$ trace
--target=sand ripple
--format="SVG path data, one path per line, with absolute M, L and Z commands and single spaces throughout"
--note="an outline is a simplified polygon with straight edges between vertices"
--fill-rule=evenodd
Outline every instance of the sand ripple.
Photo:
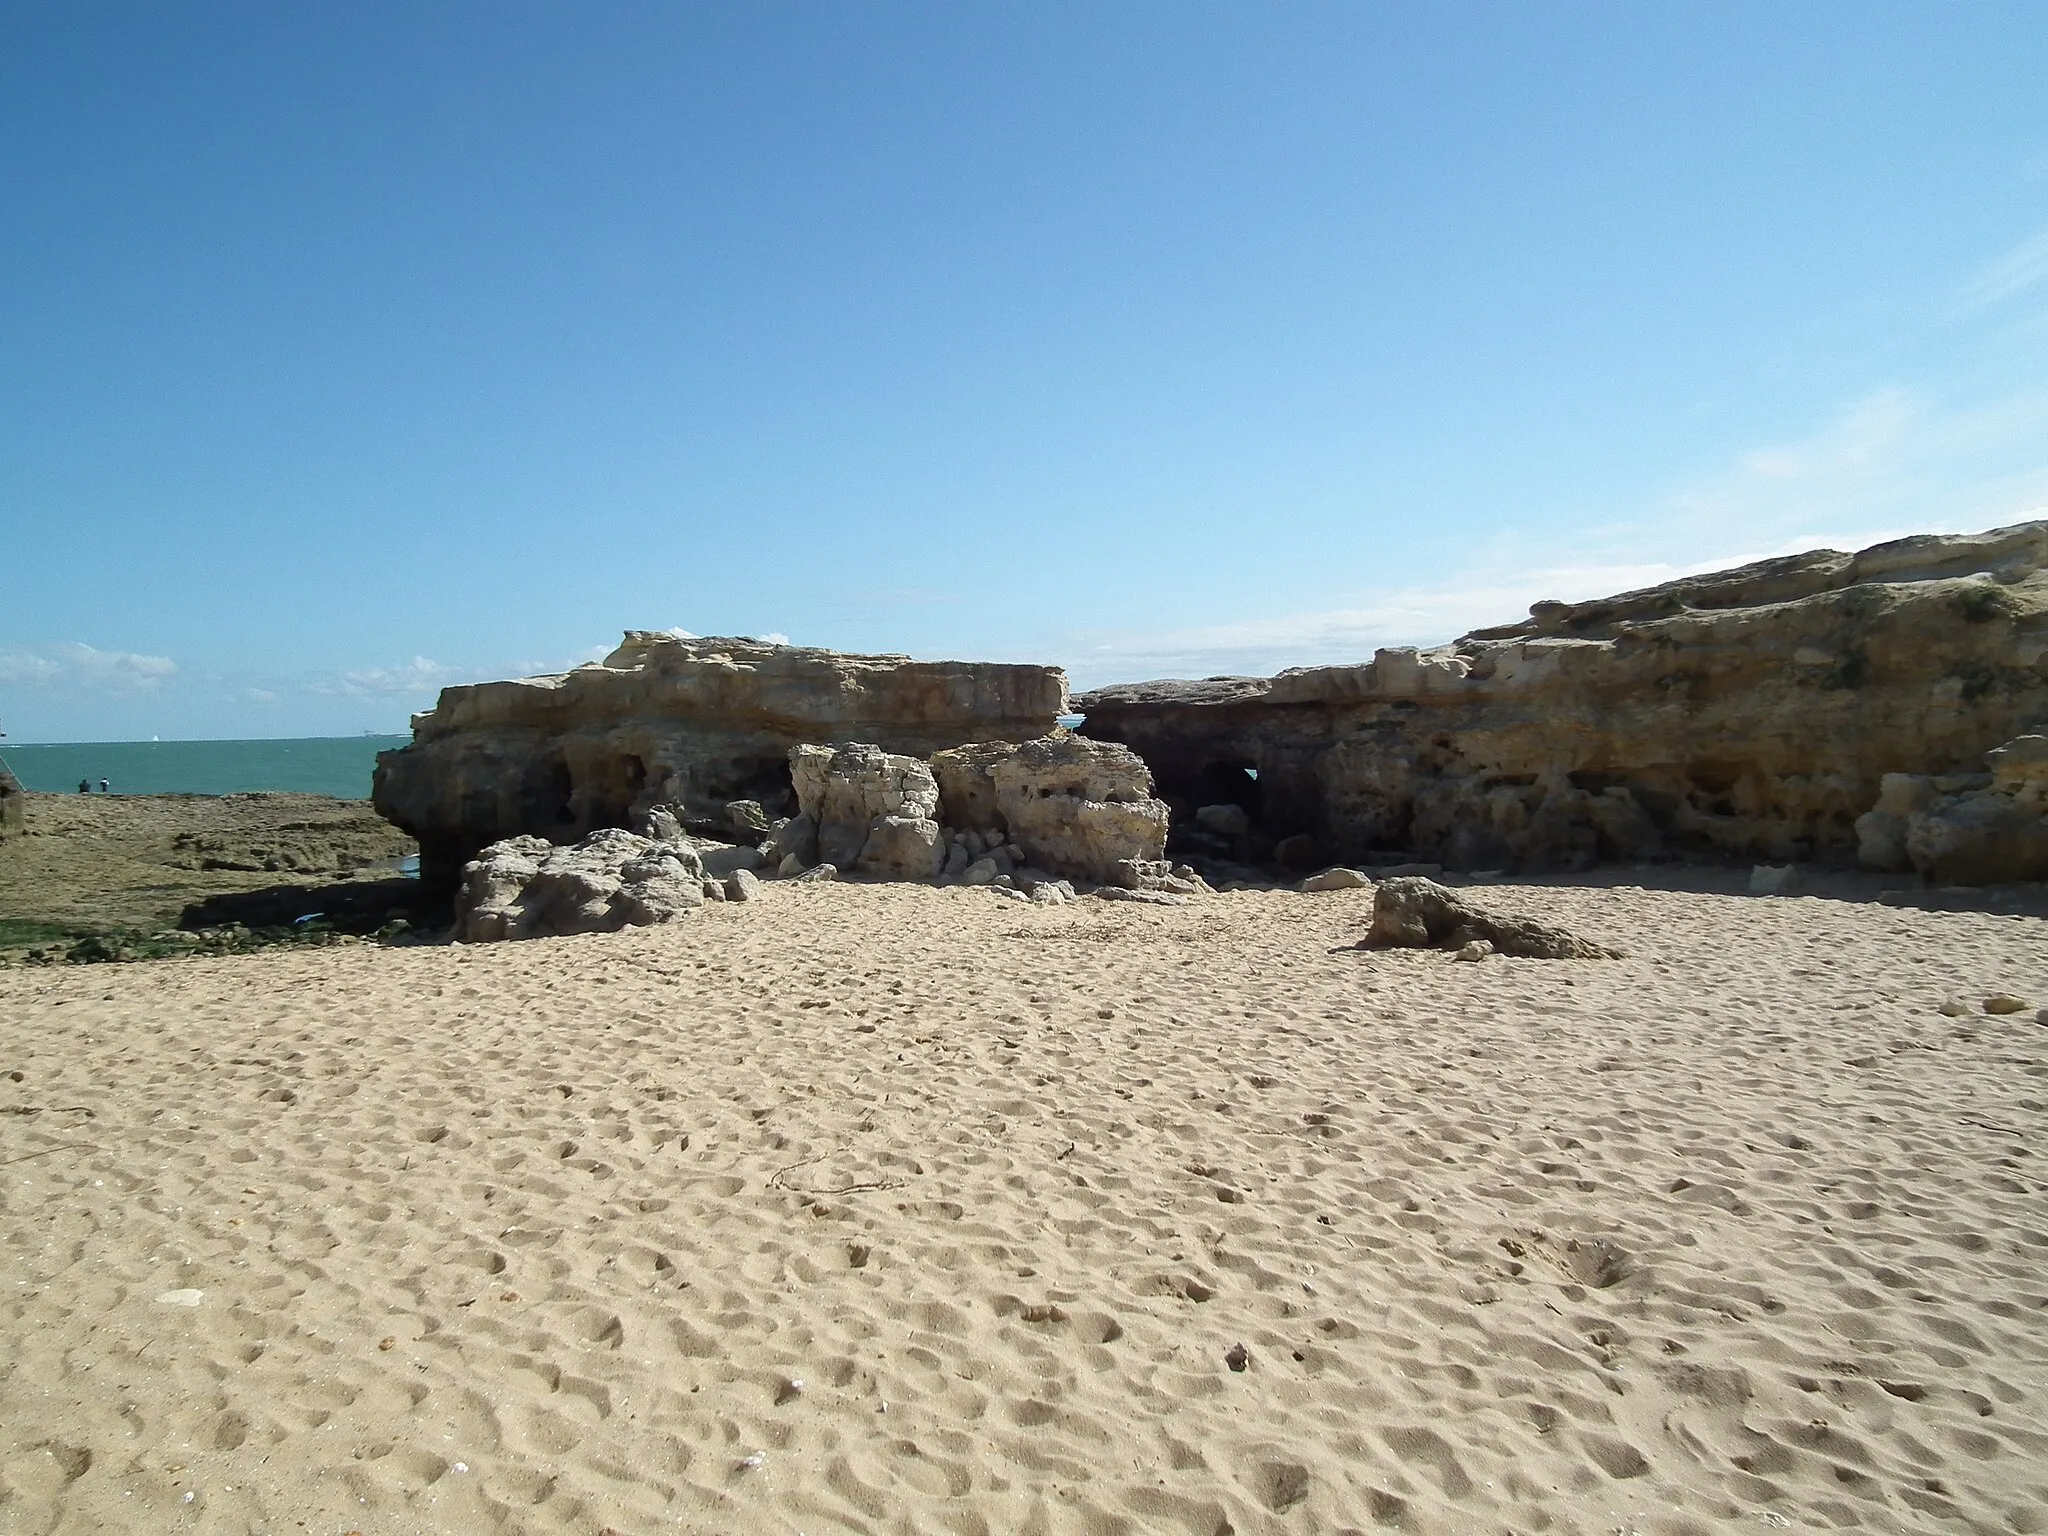
M 1524 888 L 1489 897 L 1630 948 L 1622 962 L 1457 964 L 1441 954 L 1357 952 L 1370 894 L 1233 894 L 1184 908 L 1020 908 L 983 893 L 813 885 L 657 931 L 479 949 L 352 950 L 0 975 L 0 1530 L 1071 1532 L 2033 1530 L 2048 1528 L 2048 1033 L 2027 1015 L 1942 1017 L 1943 999 L 2003 990 L 2048 1003 L 2048 958 L 2036 920 L 1640 889 Z

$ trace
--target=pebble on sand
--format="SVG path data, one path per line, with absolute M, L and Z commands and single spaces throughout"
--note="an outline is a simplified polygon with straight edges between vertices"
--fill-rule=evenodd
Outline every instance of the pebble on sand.
M 194 1288 L 186 1288 L 165 1291 L 154 1297 L 156 1304 L 195 1308 L 200 1305 L 205 1294 L 203 1290 Z
M 2024 1011 L 2028 1005 L 2021 997 L 2008 993 L 1997 993 L 1983 999 L 1982 1007 L 1985 1014 L 2000 1015 L 2015 1014 Z

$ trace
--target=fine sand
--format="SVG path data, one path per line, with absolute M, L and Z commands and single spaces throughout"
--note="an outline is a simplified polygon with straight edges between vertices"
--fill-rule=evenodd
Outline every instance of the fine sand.
M 482 948 L 349 949 L 0 973 L 0 1522 L 13 1532 L 1118 1532 L 2048 1530 L 2048 1038 L 2048 956 L 2038 919 L 1591 884 L 1474 892 L 1628 949 L 1623 961 L 1459 963 L 1438 952 L 1360 953 L 1371 892 L 1223 894 L 1180 908 L 1022 906 L 969 890 L 784 885 L 660 930 Z M 2020 993 L 2026 1013 L 1946 1017 L 1942 1002 Z

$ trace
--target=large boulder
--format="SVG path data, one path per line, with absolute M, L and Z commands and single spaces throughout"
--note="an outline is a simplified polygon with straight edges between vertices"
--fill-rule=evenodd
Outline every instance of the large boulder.
M 1258 842 L 1306 837 L 1320 860 L 1373 866 L 1417 858 L 1465 869 L 1536 869 L 1665 858 L 1748 864 L 1849 863 L 1859 852 L 1882 867 L 1916 867 L 1945 880 L 2048 878 L 2048 840 L 2037 835 L 2026 796 L 1950 782 L 1977 770 L 1986 752 L 2048 717 L 2048 521 L 1971 535 L 1903 539 L 1852 554 L 1821 550 L 1587 602 L 1534 604 L 1530 618 L 1428 650 L 1386 649 L 1362 664 L 1295 669 L 1273 677 L 1123 684 L 1077 697 L 1085 735 L 1128 745 L 1144 757 L 1185 841 L 1217 836 L 1196 823 L 1204 807 L 1241 806 Z M 1888 774 L 1939 782 L 1886 788 Z M 1909 853 L 1907 821 L 1918 814 L 1920 831 Z
M 799 746 L 790 751 L 791 772 L 801 813 L 813 819 L 817 828 L 817 858 L 842 870 L 889 879 L 931 880 L 938 874 L 944 857 L 938 820 L 939 790 L 929 765 L 915 758 L 886 752 L 873 744 L 855 743 L 837 747 Z
M 1986 775 L 1886 775 L 1875 807 L 1856 821 L 1860 857 L 1866 866 L 1886 871 L 1914 870 L 1940 885 L 1973 885 L 2038 880 L 2048 874 L 2048 727 L 2038 727 L 1986 753 Z
M 703 904 L 705 869 L 694 850 L 617 829 L 603 829 L 573 845 L 555 846 L 538 837 L 524 836 L 495 843 L 466 865 L 456 899 L 454 937 L 461 942 L 482 942 L 602 932 L 669 921 Z
M 651 806 L 670 805 L 684 829 L 732 839 L 741 823 L 750 837 L 794 810 L 788 753 L 805 743 L 859 741 L 919 758 L 964 742 L 1036 736 L 1052 730 L 1066 707 L 1065 675 L 1057 668 L 852 655 L 731 638 L 684 639 L 663 633 L 631 632 L 606 660 L 556 675 L 447 688 L 434 709 L 414 718 L 412 745 L 380 756 L 372 797 L 380 813 L 419 840 L 424 883 L 450 889 L 479 848 L 519 834 L 571 841 L 599 828 L 632 826 Z
M 1166 805 L 1151 796 L 1152 778 L 1142 758 L 1124 746 L 1062 733 L 1025 742 L 990 764 L 986 770 L 995 787 L 995 805 L 1011 842 L 1020 847 L 1032 864 L 1063 876 L 1101 883 L 1115 881 L 1118 864 L 1132 860 L 1155 862 L 1163 858 L 1169 815 Z

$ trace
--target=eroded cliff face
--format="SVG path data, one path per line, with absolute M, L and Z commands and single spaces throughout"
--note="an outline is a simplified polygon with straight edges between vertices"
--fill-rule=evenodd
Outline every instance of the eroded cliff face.
M 1240 853 L 1260 858 L 1282 837 L 1307 835 L 1324 861 L 1423 856 L 1456 868 L 1551 868 L 1658 857 L 1854 861 L 1860 818 L 1877 806 L 1885 775 L 1984 777 L 1985 754 L 2048 719 L 2048 523 L 2029 523 L 1976 536 L 1910 538 L 1852 554 L 1822 550 L 1581 604 L 1538 603 L 1527 622 L 1474 633 L 1436 651 L 1386 650 L 1366 665 L 1293 670 L 1274 677 L 1138 684 L 1096 690 L 1075 700 L 1086 735 L 1129 744 L 1145 758 L 1187 838 L 1198 806 L 1233 803 L 1246 810 L 1252 830 Z M 1949 841 L 1927 867 L 2012 869 L 2013 860 L 1971 861 Z M 2010 840 L 2014 810 L 2002 802 L 1980 818 Z M 2024 878 L 2048 877 L 2045 838 Z M 1936 794 L 1895 784 L 1893 798 Z
M 687 639 L 632 631 L 605 661 L 564 674 L 445 688 L 434 710 L 413 718 L 414 743 L 379 757 L 372 798 L 379 812 L 419 840 L 425 882 L 452 889 L 466 861 L 487 844 L 526 833 L 566 844 L 600 828 L 629 826 L 656 805 L 674 805 L 719 827 L 728 825 L 728 803 L 752 799 L 778 814 L 794 808 L 788 753 L 796 745 L 856 741 L 920 758 L 968 742 L 1027 739 L 1051 732 L 1067 704 L 1064 673 L 1046 666 L 915 661 L 903 656 L 864 656 L 722 638 Z

